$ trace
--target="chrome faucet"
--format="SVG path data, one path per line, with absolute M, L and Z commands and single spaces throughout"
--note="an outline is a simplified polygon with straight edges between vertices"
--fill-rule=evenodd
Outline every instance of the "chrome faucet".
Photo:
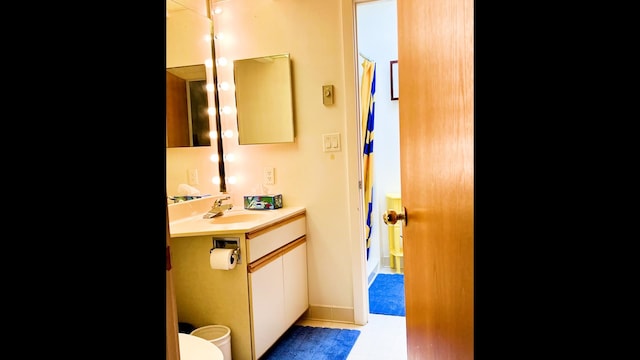
M 229 200 L 231 196 L 226 196 L 224 197 L 216 198 L 210 210 L 206 213 L 203 216 L 204 219 L 209 219 L 214 217 L 223 215 L 223 212 L 232 208 L 234 206 L 231 204 L 223 204 L 222 202 L 225 200 Z

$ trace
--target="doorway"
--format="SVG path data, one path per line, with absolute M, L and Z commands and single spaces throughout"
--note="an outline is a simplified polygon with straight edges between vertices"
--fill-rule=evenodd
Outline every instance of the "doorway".
M 373 163 L 371 196 L 372 204 L 370 219 L 370 233 L 365 282 L 367 284 L 370 314 L 395 315 L 404 314 L 404 286 L 398 287 L 405 279 L 391 275 L 403 274 L 403 265 L 401 225 L 386 225 L 382 220 L 383 213 L 389 208 L 395 208 L 401 204 L 399 121 L 399 95 L 394 83 L 392 65 L 397 64 L 397 19 L 396 0 L 373 0 L 356 2 L 355 6 L 356 28 L 356 47 L 358 59 L 358 89 L 361 89 L 365 68 L 364 63 L 370 62 L 375 63 L 375 84 L 373 96 L 374 129 L 373 134 L 373 156 L 369 155 L 368 161 Z M 392 278 L 395 291 L 376 291 L 382 283 L 387 286 Z M 366 107 L 365 100 L 361 97 L 360 107 Z M 366 141 L 361 133 L 361 149 Z M 363 178 L 364 188 L 369 183 Z M 363 227 L 368 227 L 365 217 Z M 362 133 L 365 126 L 358 126 Z M 361 169 L 368 168 L 362 164 Z
M 401 257 L 391 255 L 394 245 L 389 230 L 382 220 L 382 215 L 387 209 L 389 195 L 394 198 L 399 196 L 401 187 L 400 178 L 399 145 L 399 99 L 393 99 L 392 87 L 391 66 L 392 62 L 397 60 L 397 29 L 396 0 L 372 0 L 357 2 L 355 7 L 357 36 L 356 45 L 358 56 L 358 78 L 360 83 L 362 76 L 363 68 L 361 64 L 366 59 L 376 64 L 376 78 L 374 98 L 375 110 L 373 173 L 371 238 L 368 258 L 366 264 L 367 282 L 370 286 L 378 272 L 402 273 L 403 262 Z

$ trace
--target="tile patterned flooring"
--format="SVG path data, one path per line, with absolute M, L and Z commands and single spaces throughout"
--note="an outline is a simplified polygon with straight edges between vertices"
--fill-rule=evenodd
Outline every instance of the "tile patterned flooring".
M 302 319 L 297 322 L 297 325 L 335 328 L 352 329 L 356 329 L 361 331 L 355 344 L 346 360 L 407 360 L 406 335 L 406 324 L 405 317 L 374 314 L 369 314 L 369 322 L 365 325 L 360 325 L 345 323 Z M 386 269 L 381 269 L 379 273 L 391 273 Z

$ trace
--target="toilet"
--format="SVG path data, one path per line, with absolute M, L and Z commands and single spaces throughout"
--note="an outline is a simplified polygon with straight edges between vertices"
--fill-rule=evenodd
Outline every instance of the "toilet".
M 181 360 L 224 360 L 223 352 L 219 347 L 209 341 L 193 335 L 183 333 L 179 333 L 179 351 Z

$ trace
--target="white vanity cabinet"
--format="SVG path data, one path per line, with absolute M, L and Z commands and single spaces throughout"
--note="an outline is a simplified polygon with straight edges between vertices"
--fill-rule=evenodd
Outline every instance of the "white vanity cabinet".
M 247 234 L 247 246 L 249 254 L 249 258 L 261 256 L 248 264 L 249 293 L 252 323 L 254 359 L 259 359 L 277 340 L 308 308 L 307 260 L 306 255 L 305 218 L 301 216 L 293 219 L 279 228 L 263 234 Z M 281 245 L 284 239 L 296 239 L 284 241 L 285 245 Z
M 263 267 L 249 274 L 250 290 L 252 314 L 253 338 L 255 357 L 256 359 L 265 352 L 286 329 L 284 323 L 284 290 L 283 277 L 282 258 L 281 256 Z
M 265 257 L 265 261 L 249 267 L 249 280 L 251 304 L 254 348 L 254 358 L 258 358 L 263 355 L 270 346 L 274 344 L 277 340 L 308 308 L 306 245 L 306 239 L 304 236 L 269 256 Z
M 185 322 L 197 327 L 215 324 L 227 325 L 231 330 L 231 347 L 233 360 L 256 360 L 265 353 L 290 326 L 308 309 L 307 254 L 306 213 L 303 208 L 269 210 L 263 215 L 270 218 L 263 223 L 250 225 L 227 224 L 212 226 L 212 219 L 190 218 L 172 223 L 173 232 L 170 240 L 171 260 L 179 322 Z M 240 247 L 240 258 L 235 268 L 228 270 L 212 269 L 209 263 L 209 252 L 217 239 L 236 240 Z

